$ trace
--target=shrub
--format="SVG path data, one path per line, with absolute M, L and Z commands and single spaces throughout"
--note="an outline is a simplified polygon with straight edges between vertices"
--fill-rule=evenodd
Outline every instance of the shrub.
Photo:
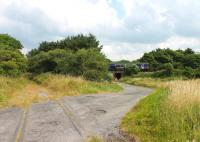
M 195 70 L 190 67 L 186 67 L 183 72 L 183 75 L 189 78 L 194 78 L 195 76 Z
M 127 65 L 125 68 L 125 70 L 124 75 L 127 76 L 131 76 L 136 74 L 140 71 L 139 70 L 135 65 Z
M 97 50 L 95 49 L 90 49 L 86 50 L 84 49 L 80 49 L 76 54 L 76 58 L 79 70 L 76 70 L 82 74 L 79 75 L 83 75 L 86 79 L 91 80 L 95 80 L 99 81 L 104 79 L 108 80 L 109 80 L 109 78 L 107 79 L 105 78 L 108 77 L 108 62 L 104 55 Z
M 108 76 L 108 59 L 106 59 L 105 55 L 101 53 L 101 47 L 95 37 L 91 35 L 87 36 L 79 35 L 78 36 L 74 36 L 70 38 L 69 37 L 63 40 L 55 42 L 43 42 L 38 49 L 35 49 L 30 52 L 29 52 L 28 56 L 29 62 L 29 71 L 35 74 L 39 74 L 49 72 L 53 73 L 60 74 L 75 76 L 83 76 L 84 78 L 89 80 L 96 81 L 111 80 L 110 76 Z
M 23 73 L 26 72 L 27 66 L 27 61 L 25 57 L 18 51 L 1 50 L 0 48 L 0 73 L 1 75 L 12 76 L 18 76 Z
M 0 75 L 13 76 L 18 76 L 26 71 L 27 67 L 27 60 L 24 56 L 20 51 L 22 48 L 22 47 L 21 43 L 17 40 L 13 38 L 8 35 L 2 34 L 0 34 Z

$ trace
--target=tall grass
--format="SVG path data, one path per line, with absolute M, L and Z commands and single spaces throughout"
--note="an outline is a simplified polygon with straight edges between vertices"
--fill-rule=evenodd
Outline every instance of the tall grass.
M 168 80 L 169 79 L 164 79 L 156 78 L 158 79 L 152 78 L 140 78 L 142 77 L 138 78 L 134 78 L 126 77 L 122 79 L 122 82 L 124 82 L 128 84 L 139 86 L 141 86 L 153 88 L 163 87 Z
M 34 80 L 45 87 L 54 92 L 54 96 L 70 96 L 83 94 L 100 93 L 118 92 L 122 90 L 122 87 L 115 83 L 107 82 L 95 82 L 87 81 L 80 77 L 74 77 L 61 75 L 43 74 L 41 75 L 36 77 Z
M 39 94 L 40 92 L 47 91 L 45 88 L 43 88 L 40 86 L 24 77 L 14 78 L 0 76 L 0 107 L 12 107 L 17 106 L 24 107 L 29 105 L 34 102 L 37 102 L 43 99 Z
M 179 80 L 175 81 L 170 81 L 165 83 L 164 88 L 159 89 L 154 93 L 145 98 L 134 108 L 125 117 L 122 122 L 122 129 L 127 132 L 131 135 L 136 135 L 140 137 L 142 142 L 200 142 L 200 80 Z
M 9 99 L 11 98 L 13 93 L 18 91 L 25 87 L 27 83 L 27 80 L 23 78 L 12 78 L 0 76 L 0 107 L 6 104 Z
M 200 80 L 191 80 L 183 81 L 177 80 L 179 81 L 172 81 L 168 83 L 167 84 L 168 89 L 169 87 L 169 92 L 170 94 L 168 98 L 168 101 L 169 105 L 174 105 L 172 106 L 177 108 L 175 109 L 181 109 L 189 106 L 195 104 L 200 104 Z
M 164 127 L 168 133 L 167 138 L 171 140 L 176 138 L 176 141 L 186 141 L 190 142 L 200 141 L 200 80 L 189 80 L 187 81 L 173 81 L 168 83 L 167 86 L 169 90 L 169 94 L 164 104 L 163 111 L 162 115 L 164 119 L 162 128 L 163 127 Z
M 83 79 L 80 77 L 74 77 L 59 75 L 46 74 L 42 74 L 40 75 L 35 77 L 33 81 L 25 77 L 15 78 L 4 77 L 0 77 L 0 107 L 9 107 L 14 106 L 27 107 L 33 103 L 37 103 L 38 102 L 51 100 L 60 98 L 63 96 L 71 96 L 84 94 L 91 93 L 104 93 L 117 92 L 122 90 L 122 87 L 117 84 L 113 83 L 105 82 L 100 83 L 98 82 L 93 82 L 87 81 Z

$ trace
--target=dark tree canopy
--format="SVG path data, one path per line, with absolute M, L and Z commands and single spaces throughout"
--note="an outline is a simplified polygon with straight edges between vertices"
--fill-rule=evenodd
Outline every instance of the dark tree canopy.
M 69 36 L 66 38 L 62 40 L 49 42 L 45 41 L 41 43 L 40 44 L 38 49 L 34 49 L 30 52 L 29 52 L 28 56 L 32 56 L 42 51 L 47 52 L 51 50 L 57 49 L 61 49 L 70 50 L 75 52 L 81 49 L 87 49 L 94 48 L 99 50 L 99 52 L 102 48 L 99 41 L 97 40 L 95 36 L 91 34 L 87 35 L 80 34 L 76 36 Z
M 197 75 L 198 70 L 199 72 L 200 66 L 200 54 L 194 52 L 192 49 L 189 48 L 185 50 L 178 49 L 180 50 L 164 49 L 157 49 L 148 53 L 145 53 L 141 59 L 138 61 L 142 62 L 146 62 L 150 64 L 151 71 L 156 71 L 165 70 L 164 74 L 172 75 L 173 73 L 173 72 L 177 75 L 188 75 L 190 71 L 191 72 L 191 76 L 196 77 L 195 74 Z

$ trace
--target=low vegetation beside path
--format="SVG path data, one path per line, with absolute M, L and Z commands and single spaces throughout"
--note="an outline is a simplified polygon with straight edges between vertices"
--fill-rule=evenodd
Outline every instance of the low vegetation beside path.
M 143 79 L 132 79 L 132 84 L 148 86 L 148 82 L 150 82 L 150 87 L 157 87 L 154 93 L 145 98 L 136 105 L 124 118 L 121 124 L 122 130 L 126 132 L 130 135 L 139 137 L 142 142 L 196 142 L 200 141 L 200 106 L 200 80 L 174 80 L 170 81 L 164 80 L 156 80 L 148 78 L 146 81 L 144 77 Z M 162 85 L 158 85 L 160 82 Z
M 136 78 L 126 77 L 122 79 L 122 82 L 132 85 L 147 87 L 152 88 L 157 88 L 162 87 L 166 84 L 164 83 L 170 80 L 165 79 L 155 78 L 144 78 L 140 77 Z
M 23 107 L 28 106 L 33 103 L 50 100 L 58 99 L 63 96 L 71 96 L 84 94 L 97 93 L 103 93 L 118 92 L 122 90 L 122 87 L 115 83 L 109 82 L 95 82 L 87 81 L 80 77 L 73 77 L 61 75 L 43 74 L 40 75 L 32 78 L 31 80 L 26 77 L 20 77 L 16 78 L 8 77 L 0 77 L 0 107 L 6 107 L 19 106 Z

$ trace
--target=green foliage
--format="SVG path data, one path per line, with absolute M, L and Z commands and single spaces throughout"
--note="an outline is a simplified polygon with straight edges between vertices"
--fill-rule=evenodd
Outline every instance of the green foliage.
M 158 89 L 152 94 L 147 97 L 141 101 L 139 103 L 136 107 L 131 110 L 131 112 L 127 113 L 127 114 L 124 118 L 121 125 L 122 129 L 129 133 L 131 135 L 135 134 L 136 135 L 141 138 L 142 141 L 145 142 L 161 142 L 161 139 L 158 138 L 161 137 L 165 134 L 163 134 L 163 130 L 161 129 L 160 124 L 161 119 L 166 119 L 162 117 L 161 118 L 162 104 L 166 96 L 166 90 L 164 89 Z M 166 138 L 166 142 L 168 141 Z
M 27 67 L 27 61 L 23 54 L 20 51 L 21 48 L 22 50 L 22 46 L 21 43 L 17 40 L 13 38 L 8 35 L 2 34 L 0 34 L 0 75 L 15 76 L 17 76 L 26 71 Z
M 181 81 L 174 81 L 173 84 L 169 85 L 170 81 L 166 83 L 167 80 L 160 80 L 160 83 L 156 80 L 145 78 L 141 80 L 134 78 L 133 79 L 127 78 L 125 82 L 138 85 L 145 86 L 152 86 L 157 88 L 155 92 L 146 97 L 142 100 L 128 113 L 127 113 L 122 122 L 121 126 L 123 130 L 131 135 L 137 135 L 141 140 L 141 142 L 200 142 L 200 136 L 199 132 L 200 128 L 200 119 L 199 121 L 200 116 L 199 112 L 200 110 L 200 106 L 199 101 L 196 95 L 198 96 L 198 86 L 199 80 Z M 157 86 L 163 82 L 163 86 Z
M 104 77 L 108 74 L 107 70 L 108 66 L 108 63 L 105 56 L 102 54 L 96 49 L 91 49 L 85 50 L 87 49 L 80 49 L 76 54 L 77 63 L 79 68 L 80 75 L 82 75 L 87 79 L 92 80 L 96 80 L 100 81 L 101 79 L 105 79 Z
M 125 67 L 124 75 L 127 76 L 131 76 L 137 74 L 139 71 L 138 67 L 135 66 L 137 65 L 130 65 L 130 64 Z
M 61 72 L 62 69 L 60 68 L 65 67 L 69 65 L 67 63 L 71 61 L 69 61 L 71 53 L 66 51 L 67 50 L 60 49 L 56 49 L 48 52 L 43 52 L 43 51 L 37 54 L 31 58 L 29 58 L 29 71 L 32 72 L 39 74 L 39 73 L 52 72 Z M 65 61 L 67 60 L 66 64 L 63 64 L 63 61 Z
M 70 36 L 68 37 L 63 40 L 58 41 L 54 42 L 49 42 L 45 41 L 41 43 L 38 49 L 34 49 L 28 53 L 28 56 L 31 57 L 43 51 L 46 52 L 50 51 L 51 50 L 59 49 L 70 50 L 74 52 L 75 52 L 81 49 L 87 49 L 94 48 L 99 50 L 100 51 L 102 47 L 99 42 L 100 41 L 97 41 L 95 36 L 91 34 L 90 34 L 87 36 L 80 34 L 76 36 Z
M 132 63 L 130 61 L 126 60 L 119 60 L 121 61 L 111 62 L 117 64 L 122 64 L 126 65 Z
M 147 53 L 145 53 L 141 59 L 138 61 L 143 62 L 145 62 L 149 63 L 151 72 L 152 71 L 156 71 L 153 76 L 156 77 L 176 76 L 181 76 L 194 77 L 198 77 L 198 70 L 200 67 L 200 54 L 194 52 L 192 49 L 189 48 L 185 50 L 181 50 L 161 49 L 157 49 L 151 52 Z
M 102 46 L 99 46 L 99 43 L 94 36 L 90 34 L 89 36 L 78 35 L 78 36 L 69 37 L 63 40 L 55 42 L 43 42 L 38 49 L 35 49 L 31 51 L 28 55 L 29 61 L 29 71 L 38 74 L 42 73 L 49 72 L 60 74 L 70 75 L 75 76 L 82 76 L 86 79 L 94 81 L 108 80 L 112 80 L 111 79 L 108 75 L 108 71 L 107 70 L 109 61 L 106 59 L 105 55 L 102 54 L 100 50 Z
M 0 34 L 0 49 L 4 49 L 8 50 L 6 49 L 11 50 L 19 50 L 23 48 L 22 44 L 20 43 L 21 42 L 12 37 L 7 34 Z

